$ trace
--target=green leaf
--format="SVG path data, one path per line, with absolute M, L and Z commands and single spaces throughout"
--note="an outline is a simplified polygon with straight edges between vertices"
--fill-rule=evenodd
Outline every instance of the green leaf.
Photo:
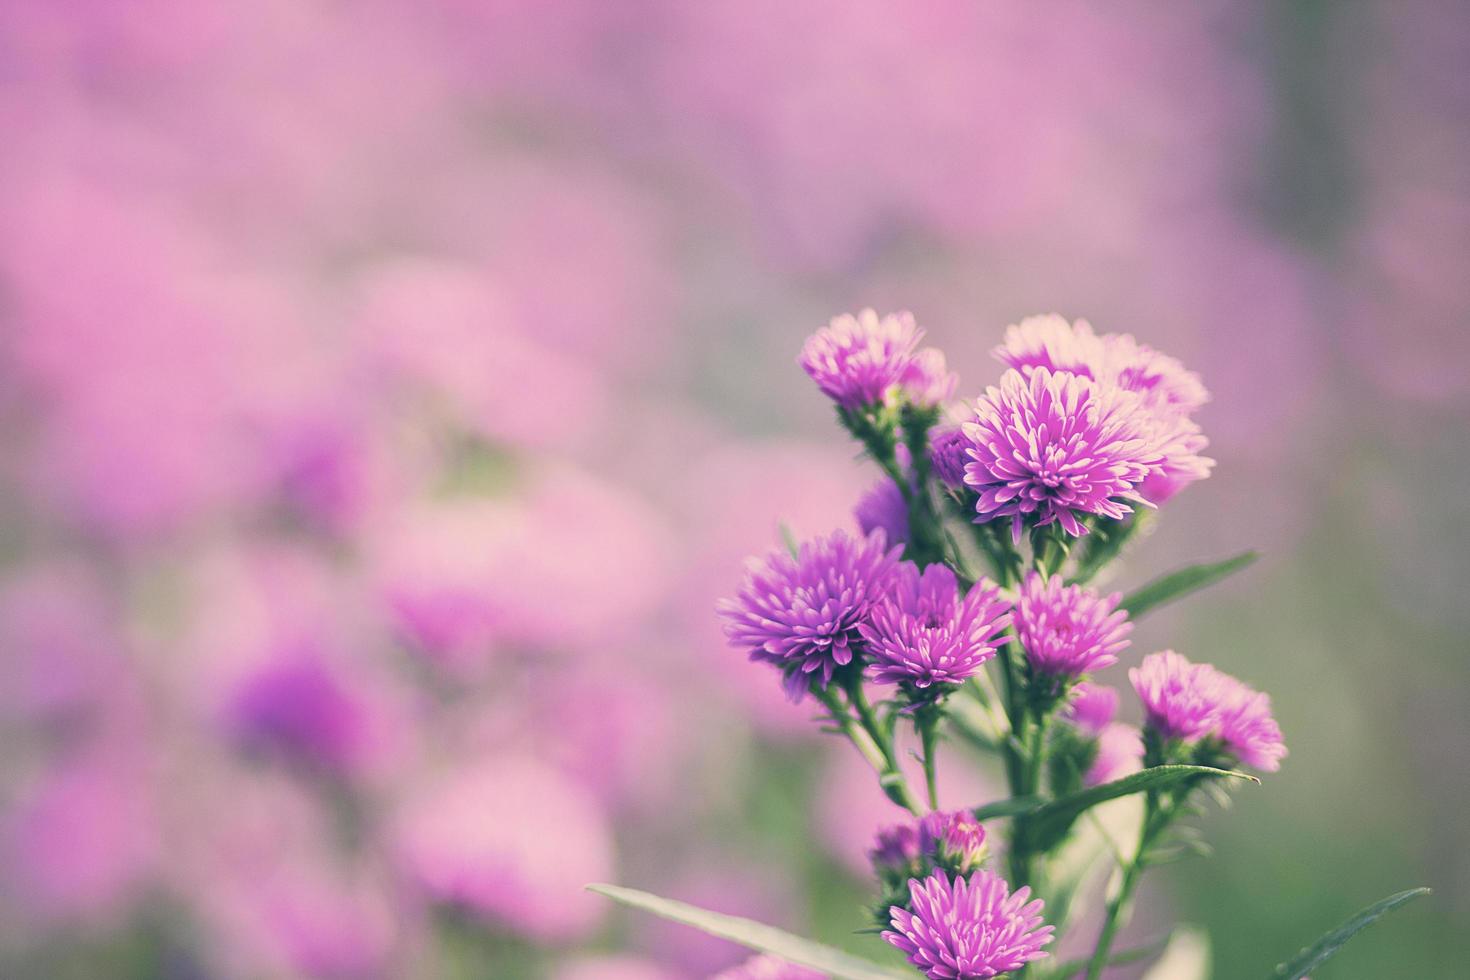
M 1259 779 L 1247 773 L 1195 765 L 1162 765 L 1140 771 L 1117 780 L 1071 794 L 1046 804 L 1028 814 L 1032 837 L 1030 848 L 1043 850 L 1060 837 L 1083 812 L 1102 803 L 1147 790 L 1160 789 L 1191 779 L 1218 778 L 1237 778 L 1259 783 Z
M 769 953 L 792 963 L 830 974 L 836 980 L 914 980 L 912 971 L 896 971 L 824 945 L 748 919 L 705 910 L 682 902 L 663 898 L 639 890 L 604 884 L 588 885 L 588 890 L 627 905 L 700 930 L 760 952 Z
M 1044 798 L 1039 796 L 1023 796 L 995 801 L 975 808 L 973 814 L 977 820 L 982 821 L 1014 816 L 1031 812 L 1042 806 L 1045 802 Z
M 1155 608 L 1172 602 L 1221 580 L 1253 563 L 1259 556 L 1255 551 L 1249 551 L 1219 562 L 1198 564 L 1174 571 L 1152 581 L 1126 596 L 1119 607 L 1126 610 L 1131 618 L 1136 619 Z
M 1430 894 L 1430 888 L 1422 887 L 1404 891 L 1386 898 L 1360 911 L 1336 929 L 1324 936 L 1311 946 L 1303 949 L 1292 960 L 1277 966 L 1273 977 L 1279 980 L 1299 980 L 1331 958 L 1356 934 L 1388 913 L 1422 896 Z

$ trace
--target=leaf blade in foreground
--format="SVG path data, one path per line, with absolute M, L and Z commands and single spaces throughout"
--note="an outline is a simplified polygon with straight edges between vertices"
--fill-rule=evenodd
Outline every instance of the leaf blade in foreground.
M 1350 939 L 1385 915 L 1410 902 L 1431 892 L 1428 887 L 1419 887 L 1394 894 L 1358 912 L 1340 926 L 1323 936 L 1315 943 L 1303 949 L 1292 959 L 1277 966 L 1272 980 L 1300 980 L 1336 954 Z

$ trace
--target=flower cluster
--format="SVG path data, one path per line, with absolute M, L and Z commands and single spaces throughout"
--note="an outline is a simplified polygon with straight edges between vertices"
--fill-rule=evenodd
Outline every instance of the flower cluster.
M 1267 697 L 1210 665 L 1196 665 L 1170 650 L 1149 656 L 1128 673 L 1147 720 L 1143 729 L 1118 721 L 1119 692 L 1092 680 L 1128 650 L 1133 626 L 1123 593 L 1100 594 L 1086 584 L 1114 559 L 1137 527 L 1134 506 L 1158 506 L 1182 486 L 1210 472 L 1194 412 L 1209 398 L 1197 374 L 1126 335 L 1097 335 L 1086 322 L 1036 316 L 1010 328 L 995 355 L 1007 366 L 997 384 L 941 424 L 938 407 L 955 386 L 938 351 L 917 349 L 921 335 L 910 316 L 841 316 L 808 341 L 800 362 L 839 408 L 840 421 L 885 474 L 854 510 L 863 538 L 838 530 L 753 562 L 740 594 L 720 605 L 731 643 L 779 669 L 792 700 L 815 694 L 833 731 L 849 739 L 873 769 L 885 794 L 913 817 L 880 829 L 868 854 L 881 889 L 875 911 L 885 939 L 931 980 L 976 980 L 1024 969 L 1065 926 L 1070 899 L 1056 904 L 1057 921 L 1044 924 L 1034 884 L 1052 897 L 1071 896 L 1081 884 L 1055 856 L 1074 834 L 1077 817 L 1098 801 L 1138 790 L 1123 778 L 1141 767 L 1187 763 L 1148 780 L 1137 845 L 1122 862 L 1123 894 L 1109 907 L 1086 974 L 1099 977 L 1141 871 L 1159 856 L 1176 822 L 1198 812 L 1194 791 L 1236 763 L 1275 772 L 1286 752 Z M 935 760 L 945 732 L 1002 758 L 1011 799 L 960 809 L 940 808 Z M 898 737 L 909 725 L 917 739 L 926 793 L 910 788 Z M 988 866 L 991 816 L 1009 816 L 1004 875 Z M 1181 594 L 1192 587 L 1188 575 L 1162 580 Z
M 1205 750 L 1217 750 L 1262 771 L 1276 771 L 1287 753 L 1279 727 L 1272 716 L 1269 696 L 1208 664 L 1195 664 L 1171 649 L 1147 656 L 1128 675 L 1145 709 L 1148 728 L 1162 739 L 1187 744 L 1204 743 Z

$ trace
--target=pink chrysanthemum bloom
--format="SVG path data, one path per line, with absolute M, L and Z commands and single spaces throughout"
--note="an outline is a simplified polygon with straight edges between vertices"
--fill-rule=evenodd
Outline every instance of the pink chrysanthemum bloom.
M 1121 723 L 1113 723 L 1105 726 L 1097 736 L 1095 756 L 1083 778 L 1084 786 L 1094 787 L 1123 777 L 1140 769 L 1144 752 L 1141 733 L 1135 726 Z
M 1026 372 L 1036 368 L 1073 373 L 1142 394 L 1162 410 L 1188 415 L 1209 401 L 1209 394 L 1197 373 L 1187 370 L 1179 360 L 1140 343 L 1131 334 L 1096 334 L 1086 319 L 1070 323 L 1058 314 L 1031 316 L 1007 328 L 1003 343 L 992 351 L 994 356 L 1009 367 Z
M 1192 743 L 1206 737 L 1218 740 L 1221 749 L 1241 761 L 1265 771 L 1276 771 L 1287 752 L 1278 726 L 1271 714 L 1269 697 L 1208 664 L 1195 664 L 1173 651 L 1163 651 L 1144 658 L 1140 665 L 1128 674 L 1144 706 L 1148 725 L 1162 736 Z
M 1208 446 L 1208 440 L 1195 422 L 1184 416 L 1166 416 L 1159 420 L 1157 429 L 1161 461 L 1140 486 L 1140 493 L 1152 504 L 1161 505 L 1189 485 L 1209 476 L 1216 461 L 1200 454 Z
M 828 980 L 827 975 L 808 968 L 796 965 L 769 954 L 763 954 L 751 958 L 736 966 L 723 971 L 713 976 L 710 980 Z
M 1042 923 L 1042 900 L 1029 901 L 1029 886 L 1010 893 L 1007 881 L 986 870 L 952 880 L 940 869 L 924 881 L 910 880 L 910 910 L 896 905 L 890 908 L 891 931 L 884 931 L 882 938 L 906 954 L 909 961 L 931 980 L 983 980 L 1021 968 L 1025 964 L 1049 955 L 1041 949 L 1052 940 L 1053 927 Z
M 1107 667 L 1117 662 L 1117 654 L 1128 646 L 1132 626 L 1125 611 L 1117 609 L 1122 597 L 1120 592 L 1105 596 L 1079 585 L 1066 586 L 1060 576 L 1045 578 L 1033 570 L 1022 584 L 1013 618 L 1018 638 L 1033 669 L 1039 673 L 1051 676 L 1076 676 Z
M 915 350 L 923 335 L 910 313 L 902 312 L 880 317 L 873 309 L 866 309 L 855 315 L 840 315 L 807 340 L 798 359 L 801 366 L 816 383 L 821 391 L 843 408 L 852 410 L 890 402 L 898 386 L 906 382 L 914 370 Z
M 954 571 L 944 564 L 931 564 L 921 573 L 916 566 L 905 561 L 895 575 L 889 595 L 874 608 L 869 621 L 858 626 L 871 660 L 869 675 L 878 683 L 902 683 L 922 691 L 938 685 L 960 684 L 972 675 L 996 653 L 995 638 L 1010 622 L 1009 607 L 994 584 L 982 579 L 961 597 Z
M 977 524 L 1009 516 L 1014 538 L 1019 542 L 1025 518 L 1032 517 L 1038 525 L 1057 523 L 1075 537 L 1087 533 L 1078 516 L 1093 514 L 1118 520 L 1132 512 L 1126 500 L 1149 504 L 1137 488 L 1162 462 L 1156 424 L 1137 394 L 1108 386 L 1098 386 L 1083 376 L 1038 367 L 1026 375 L 1012 369 L 975 404 L 975 419 L 961 427 L 970 443 L 964 482 L 977 491 Z
M 959 425 L 935 428 L 930 435 L 930 460 L 933 473 L 939 480 L 952 489 L 961 489 L 964 485 L 965 468 L 969 461 L 969 442 Z
M 867 855 L 876 873 L 881 877 L 893 877 L 902 880 L 913 874 L 921 853 L 918 828 L 913 823 L 899 823 L 880 828 Z
M 852 662 L 860 628 L 889 587 L 897 568 L 901 546 L 889 549 L 882 531 L 859 539 L 841 531 L 802 543 L 794 559 L 783 548 L 749 564 L 745 583 L 736 599 L 722 600 L 716 608 L 727 621 L 725 631 L 732 644 L 748 648 L 752 660 L 770 663 L 784 670 L 786 692 L 791 701 L 801 701 L 815 678 L 829 684 L 836 668 Z
M 1063 719 L 1084 733 L 1093 736 L 1100 734 L 1113 720 L 1119 703 L 1119 692 L 1110 686 L 1088 683 L 1080 683 L 1074 688 L 1062 713 Z
M 881 529 L 890 543 L 906 543 L 910 538 L 908 506 L 898 485 L 892 479 L 884 478 L 869 489 L 859 500 L 854 509 L 854 517 L 862 533 L 866 535 L 877 529 Z
M 908 400 L 918 408 L 935 408 L 952 398 L 958 381 L 957 375 L 948 371 L 944 353 L 936 348 L 931 347 L 918 350 L 904 373 L 901 383 Z
M 946 811 L 935 811 L 923 816 L 918 825 L 918 843 L 921 853 L 927 856 L 937 865 L 957 874 L 967 874 L 977 869 L 985 856 L 986 830 L 969 810 Z

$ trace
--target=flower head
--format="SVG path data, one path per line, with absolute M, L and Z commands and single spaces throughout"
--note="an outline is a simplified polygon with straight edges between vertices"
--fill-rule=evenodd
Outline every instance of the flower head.
M 936 408 L 952 397 L 958 380 L 957 375 L 948 371 L 944 353 L 937 348 L 930 347 L 918 350 L 903 374 L 902 387 L 910 402 L 919 408 Z
M 1134 726 L 1121 723 L 1112 723 L 1103 728 L 1096 738 L 1096 750 L 1092 762 L 1083 778 L 1084 786 L 1093 787 L 1115 780 L 1140 769 L 1144 751 L 1140 730 Z
M 869 489 L 859 500 L 854 509 L 854 516 L 862 533 L 866 535 L 877 529 L 881 529 L 890 543 L 906 543 L 910 538 L 908 506 L 898 485 L 892 479 L 884 478 Z
M 879 830 L 868 853 L 869 858 L 879 878 L 895 878 L 901 881 L 913 874 L 921 854 L 919 831 L 913 823 L 901 823 L 887 826 Z
M 1021 586 L 1014 616 L 1017 635 L 1034 670 L 1045 675 L 1077 676 L 1117 663 L 1117 654 L 1127 647 L 1132 626 L 1125 612 L 1116 608 L 1122 597 L 1120 592 L 1105 596 L 1078 585 L 1066 586 L 1060 576 L 1045 578 L 1033 570 Z
M 860 539 L 838 530 L 829 536 L 803 542 L 794 558 L 782 549 L 750 564 L 745 584 L 735 599 L 722 601 L 717 608 L 726 621 L 726 633 L 732 644 L 748 648 L 751 659 L 771 663 L 783 670 L 788 698 L 800 702 L 815 678 L 829 684 L 836 668 L 852 662 L 860 626 L 865 624 L 876 602 L 885 594 L 896 571 L 900 546 L 890 549 L 881 530 Z
M 1008 367 L 1024 372 L 1043 367 L 1051 372 L 1063 371 L 1096 379 L 1102 370 L 1105 357 L 1103 340 L 1095 335 L 1086 319 L 1070 323 L 1058 313 L 1026 317 L 1021 322 L 1007 327 L 1003 343 L 992 351 L 992 355 Z
M 1116 689 L 1108 686 L 1082 682 L 1075 687 L 1063 712 L 1063 718 L 1083 733 L 1094 736 L 1098 735 L 1113 721 L 1119 702 L 1119 695 Z
M 751 958 L 738 965 L 716 974 L 711 980 L 827 980 L 827 976 L 814 970 L 796 965 L 769 954 L 763 954 Z
M 1194 664 L 1172 650 L 1148 656 L 1128 675 L 1145 708 L 1148 726 L 1165 738 L 1193 742 L 1208 738 L 1217 741 L 1220 749 L 1243 762 L 1266 771 L 1276 771 L 1287 752 L 1278 726 L 1271 714 L 1269 697 L 1208 664 Z
M 928 565 L 922 573 L 911 563 L 903 563 L 895 576 L 889 596 L 874 608 L 869 621 L 858 627 L 871 656 L 870 676 L 879 683 L 903 683 L 921 691 L 937 685 L 961 684 L 996 653 L 995 636 L 1009 624 L 1009 607 L 994 584 L 983 579 L 961 597 L 954 571 L 944 564 Z
M 915 351 L 922 335 L 911 314 L 902 312 L 880 318 L 873 309 L 865 309 L 858 314 L 838 316 L 807 340 L 799 358 L 800 365 L 816 383 L 821 391 L 844 409 L 857 409 L 889 402 L 898 386 L 912 380 L 927 388 L 935 380 L 932 373 L 916 374 L 934 371 L 933 358 L 926 355 L 927 368 L 915 368 Z M 939 367 L 942 375 L 942 356 Z
M 933 861 L 935 865 L 956 874 L 967 874 L 979 868 L 984 856 L 986 839 L 985 829 L 969 810 L 933 811 L 920 820 L 918 830 L 918 846 L 921 853 Z
M 1041 924 L 1042 901 L 1027 901 L 1031 890 L 1024 886 L 1012 894 L 1005 880 L 985 869 L 951 881 L 942 869 L 925 880 L 910 880 L 910 910 L 896 905 L 889 910 L 892 930 L 883 932 L 883 939 L 906 954 L 909 961 L 931 980 L 984 980 L 1015 969 L 1047 955 L 1041 948 L 1052 940 L 1053 927 Z
M 964 486 L 965 468 L 969 460 L 968 448 L 969 442 L 959 425 L 933 429 L 930 444 L 930 460 L 934 475 L 948 487 L 958 489 Z
M 975 404 L 975 419 L 962 425 L 971 459 L 965 470 L 965 483 L 977 491 L 977 523 L 1010 516 L 1015 539 L 1019 541 L 1024 519 L 1032 516 L 1038 525 L 1057 523 L 1075 537 L 1087 533 L 1078 517 L 1093 514 L 1119 520 L 1133 510 L 1124 500 L 1148 503 L 1137 488 L 1162 462 L 1157 426 L 1137 393 L 1095 384 L 1083 376 L 1039 367 L 1026 374 L 1012 369 Z

